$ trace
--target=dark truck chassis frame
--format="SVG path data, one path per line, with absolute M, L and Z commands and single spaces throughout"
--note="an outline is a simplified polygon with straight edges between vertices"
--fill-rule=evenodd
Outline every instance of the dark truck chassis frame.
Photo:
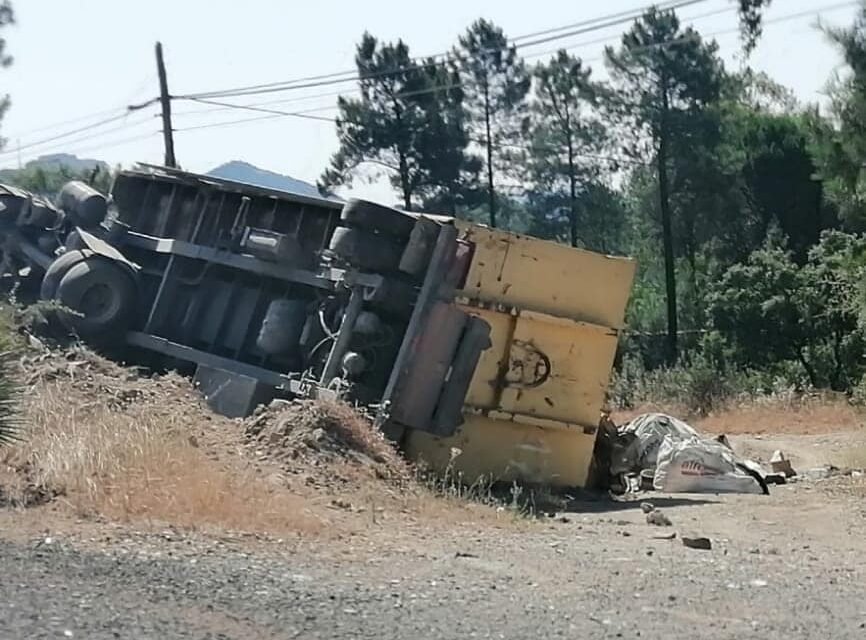
M 406 427 L 449 436 L 462 422 L 462 404 L 481 352 L 489 346 L 489 325 L 459 309 L 453 299 L 471 259 L 471 246 L 460 242 L 454 225 L 417 217 L 411 236 L 405 240 L 401 262 L 417 263 L 423 253 L 423 268 L 414 267 L 414 279 L 396 271 L 377 272 L 335 257 L 329 247 L 333 232 L 342 222 L 337 219 L 340 204 L 150 165 L 132 171 L 119 173 L 112 188 L 117 218 L 95 225 L 66 224 L 65 229 L 51 229 L 63 247 L 46 253 L 45 232 L 2 223 L 6 254 L 14 254 L 16 262 L 45 272 L 60 252 L 83 248 L 128 269 L 144 292 L 143 279 L 156 290 L 138 314 L 143 321 L 123 333 L 125 345 L 197 365 L 195 379 L 215 411 L 241 417 L 275 395 L 353 399 L 354 384 L 340 376 L 345 357 L 353 351 L 362 315 L 384 317 L 396 310 L 392 325 L 402 331 L 396 355 L 376 364 L 387 381 L 366 403 L 375 409 L 376 423 L 392 438 L 399 439 Z M 312 300 L 340 301 L 339 326 L 329 337 L 330 348 L 325 359 L 307 369 L 287 371 L 249 346 L 251 331 L 265 302 L 284 299 L 271 293 L 280 283 Z M 217 343 L 230 323 L 239 324 L 232 354 L 220 353 Z M 209 348 L 176 337 L 216 325 Z M 266 247 L 289 245 L 294 249 L 275 258 L 259 247 L 245 246 L 253 235 Z M 222 317 L 212 319 L 206 312 L 219 296 L 226 298 Z M 186 285 L 182 275 L 191 265 L 202 268 L 198 283 Z M 285 231 L 288 220 L 279 217 L 282 209 L 298 219 L 292 234 Z M 185 305 L 184 326 L 171 319 L 177 307 Z M 211 297 L 197 289 L 207 283 L 219 285 Z M 312 211 L 312 233 L 305 226 L 305 207 Z M 228 199 L 238 203 L 233 217 L 225 206 Z M 261 228 L 248 223 L 248 217 L 266 221 Z M 144 185 L 144 193 L 124 194 L 121 186 L 134 191 Z M 209 281 L 209 269 L 221 270 L 220 277 Z M 389 209 L 382 216 L 409 215 Z M 306 252 L 316 257 L 308 261 L 298 257 Z M 253 278 L 250 288 L 237 283 Z M 78 222 L 70 211 L 64 219 Z M 203 318 L 198 325 L 188 319 Z

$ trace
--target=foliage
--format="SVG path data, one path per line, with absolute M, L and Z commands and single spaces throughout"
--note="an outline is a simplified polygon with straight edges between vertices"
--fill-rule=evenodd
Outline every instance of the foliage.
M 762 10 L 769 6 L 772 0 L 737 0 L 740 18 L 740 30 L 744 49 L 747 54 L 753 50 L 762 32 Z
M 46 167 L 35 165 L 16 170 L 8 170 L 0 171 L 0 181 L 46 197 L 53 197 L 68 181 L 79 180 L 87 183 L 102 193 L 108 193 L 113 179 L 112 172 L 99 165 L 95 166 L 93 170 L 76 170 L 64 165 L 53 167 Z
M 729 337 L 734 361 L 739 365 L 767 367 L 786 362 L 800 364 L 813 387 L 826 387 L 841 391 L 848 390 L 859 381 L 866 370 L 862 355 L 866 346 L 866 334 L 859 320 L 859 302 L 866 265 L 866 239 L 836 231 L 825 231 L 817 245 L 810 250 L 806 264 L 799 266 L 793 261 L 791 253 L 779 238 L 770 238 L 764 247 L 752 253 L 747 260 L 728 269 L 712 293 L 710 311 L 714 327 Z
M 580 246 L 584 229 L 580 224 L 580 210 L 592 205 L 592 191 L 600 199 L 604 187 L 597 184 L 599 173 L 598 155 L 605 143 L 605 127 L 595 115 L 587 112 L 597 103 L 598 88 L 591 80 L 591 69 L 562 50 L 547 64 L 539 64 L 534 71 L 537 82 L 536 97 L 532 105 L 533 120 L 530 135 L 529 164 L 531 172 L 550 214 L 545 220 L 548 224 L 564 220 L 566 233 L 552 230 L 544 235 L 553 235 L 559 239 L 564 235 L 573 247 Z
M 350 183 L 362 164 L 372 164 L 376 169 L 375 175 L 387 174 L 393 186 L 401 193 L 404 207 L 409 210 L 425 190 L 444 189 L 455 197 L 455 183 L 462 172 L 470 168 L 463 151 L 468 142 L 463 125 L 462 90 L 454 82 L 453 71 L 438 69 L 434 61 L 418 62 L 410 57 L 408 47 L 401 39 L 394 43 L 382 43 L 366 32 L 356 51 L 360 98 L 340 98 L 337 131 L 340 145 L 321 181 L 325 188 Z
M 615 86 L 609 101 L 610 112 L 632 133 L 631 142 L 623 149 L 636 159 L 653 158 L 656 166 L 663 255 L 664 259 L 669 357 L 673 360 L 677 352 L 678 316 L 674 237 L 674 217 L 677 213 L 692 257 L 696 251 L 693 237 L 698 226 L 694 213 L 703 193 L 690 186 L 698 174 L 713 173 L 712 152 L 718 127 L 713 108 L 720 99 L 723 77 L 723 68 L 714 42 L 705 43 L 692 27 L 682 29 L 674 11 L 660 11 L 653 7 L 644 14 L 623 37 L 618 51 L 609 46 L 604 54 Z M 672 208 L 679 203 L 677 212 Z
M 472 141 L 481 146 L 484 154 L 484 170 L 486 174 L 489 222 L 491 227 L 497 227 L 497 193 L 495 179 L 497 173 L 508 172 L 510 154 L 508 145 L 514 142 L 521 129 L 522 119 L 526 106 L 525 99 L 530 87 L 530 77 L 514 46 L 510 45 L 502 29 L 488 21 L 481 19 L 473 23 L 460 39 L 454 55 L 459 62 L 460 80 L 465 96 L 469 127 L 473 135 Z
M 839 208 L 840 215 L 851 230 L 866 230 L 866 175 L 863 168 L 866 163 L 866 4 L 863 4 L 854 24 L 847 28 L 826 28 L 825 33 L 841 54 L 851 73 L 846 77 L 835 77 L 829 86 L 830 108 L 830 124 L 816 123 L 816 142 L 815 149 L 821 174 L 823 178 L 828 199 Z

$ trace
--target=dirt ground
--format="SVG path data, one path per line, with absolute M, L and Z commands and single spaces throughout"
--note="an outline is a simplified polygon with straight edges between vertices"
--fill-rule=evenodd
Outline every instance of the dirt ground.
M 845 407 L 823 408 L 823 422 L 776 413 L 756 425 L 753 413 L 714 417 L 726 431 L 738 452 L 764 461 L 781 448 L 801 473 L 799 481 L 771 488 L 771 496 L 642 494 L 626 501 L 591 495 L 574 496 L 553 514 L 527 519 L 505 506 L 488 506 L 432 493 L 363 431 L 331 430 L 327 409 L 306 407 L 302 416 L 273 411 L 242 422 L 209 416 L 182 380 L 143 379 L 78 353 L 65 363 L 51 356 L 26 364 L 30 386 L 26 418 L 41 441 L 23 444 L 0 455 L 0 550 L 4 573 L 0 585 L 0 638 L 19 638 L 571 638 L 866 638 L 866 535 L 866 477 L 858 472 L 823 478 L 807 470 L 826 464 L 852 469 L 866 468 L 866 429 Z M 673 521 L 670 527 L 650 526 L 639 504 L 648 499 Z M 708 537 L 711 550 L 683 546 L 683 537 Z M 41 495 L 40 500 L 14 501 L 14 496 Z M 768 432 L 770 424 L 793 425 Z M 98 444 L 99 455 L 84 454 Z

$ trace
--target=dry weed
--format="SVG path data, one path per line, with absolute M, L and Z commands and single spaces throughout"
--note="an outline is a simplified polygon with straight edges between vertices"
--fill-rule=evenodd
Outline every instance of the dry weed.
M 760 435 L 770 434 L 817 435 L 858 430 L 864 428 L 864 416 L 862 411 L 850 404 L 844 396 L 829 393 L 825 394 L 779 394 L 745 400 L 730 405 L 705 417 L 692 416 L 683 407 L 659 405 L 644 405 L 633 410 L 617 412 L 614 417 L 617 424 L 622 424 L 643 413 L 654 412 L 669 413 L 687 421 L 693 426 L 709 433 Z
M 116 520 L 165 522 L 193 528 L 212 526 L 250 531 L 307 532 L 318 530 L 321 522 L 307 510 L 306 500 L 268 482 L 240 464 L 231 469 L 224 461 L 213 461 L 196 443 L 189 420 L 192 412 L 184 410 L 184 402 L 173 408 L 160 401 L 158 393 L 152 401 L 147 397 L 118 406 L 116 394 L 81 394 L 77 384 L 67 380 L 37 383 L 25 401 L 24 411 L 27 427 L 24 441 L 2 451 L 0 466 L 5 467 L 3 486 L 7 502 L 24 505 L 34 503 L 34 496 L 63 494 L 65 501 L 81 515 L 102 515 Z M 98 387 L 109 383 L 90 373 L 88 384 Z M 174 395 L 184 395 L 179 388 Z

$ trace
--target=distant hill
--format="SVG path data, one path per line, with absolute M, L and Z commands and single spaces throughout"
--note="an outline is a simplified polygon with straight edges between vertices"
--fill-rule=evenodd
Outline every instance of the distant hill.
M 315 185 L 284 175 L 259 168 L 242 161 L 230 161 L 211 170 L 206 175 L 271 189 L 312 197 L 323 197 Z

